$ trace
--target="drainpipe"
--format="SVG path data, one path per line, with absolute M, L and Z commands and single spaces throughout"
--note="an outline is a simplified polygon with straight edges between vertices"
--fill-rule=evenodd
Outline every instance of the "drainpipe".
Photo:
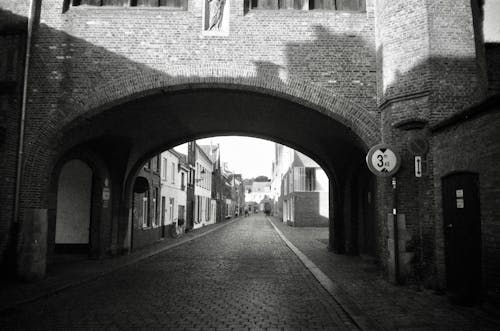
M 27 27 L 26 48 L 24 69 L 23 78 L 23 89 L 22 96 L 21 115 L 19 128 L 19 132 L 17 162 L 14 205 L 13 222 L 18 224 L 19 210 L 19 201 L 22 172 L 22 167 L 24 147 L 24 136 L 26 116 L 27 100 L 28 89 L 27 88 L 28 82 L 30 58 L 32 37 L 36 7 L 35 2 L 38 0 L 31 0 L 30 3 Z

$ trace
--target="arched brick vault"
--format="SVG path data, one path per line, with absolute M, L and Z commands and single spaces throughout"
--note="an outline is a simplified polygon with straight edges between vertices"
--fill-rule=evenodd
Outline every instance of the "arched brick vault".
M 328 116 L 351 130 L 365 149 L 380 141 L 380 136 L 378 118 L 367 110 L 333 94 L 332 91 L 317 85 L 290 77 L 285 78 L 260 72 L 257 76 L 253 67 L 212 66 L 208 67 L 179 66 L 169 68 L 168 73 L 151 71 L 139 71 L 116 80 L 103 82 L 87 92 L 65 97 L 59 104 L 60 109 L 48 119 L 48 123 L 37 128 L 38 134 L 32 135 L 39 140 L 26 145 L 25 176 L 38 177 L 42 174 L 49 174 L 60 151 L 53 151 L 63 138 L 62 133 L 109 109 L 133 100 L 161 93 L 204 88 L 222 88 L 259 93 L 276 97 L 298 104 Z M 30 195 L 27 200 L 37 199 L 43 206 L 44 189 L 40 187 L 40 200 Z M 45 169 L 38 162 L 41 158 L 50 160 Z
M 333 94 L 331 90 L 309 82 L 291 78 L 284 79 L 275 75 L 260 73 L 256 76 L 254 68 L 228 67 L 229 66 L 193 67 L 180 66 L 169 68 L 168 74 L 156 72 L 134 72 L 133 75 L 123 77 L 119 80 L 105 82 L 84 94 L 85 98 L 77 97 L 72 99 L 73 108 L 79 109 L 69 116 L 58 120 L 60 127 L 68 125 L 77 117 L 89 118 L 103 110 L 130 100 L 164 91 L 173 91 L 194 88 L 207 88 L 214 87 L 247 90 L 275 96 L 294 102 L 323 113 L 329 116 L 348 127 L 368 146 L 377 143 L 380 137 L 378 119 L 365 109 Z

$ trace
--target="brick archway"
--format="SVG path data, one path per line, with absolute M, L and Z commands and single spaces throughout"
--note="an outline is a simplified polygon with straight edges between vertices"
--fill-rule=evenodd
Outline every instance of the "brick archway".
M 254 67 L 244 67 L 220 66 L 203 67 L 181 66 L 169 68 L 168 72 L 149 71 L 145 72 L 140 71 L 121 76 L 119 80 L 110 80 L 96 86 L 92 90 L 75 92 L 70 96 L 60 97 L 59 111 L 54 113 L 42 123 L 33 128 L 32 141 L 27 140 L 23 175 L 33 179 L 31 185 L 38 186 L 34 198 L 32 189 L 27 197 L 26 185 L 21 191 L 21 201 L 29 201 L 32 206 L 44 206 L 46 200 L 44 184 L 48 179 L 39 177 L 50 173 L 61 153 L 58 147 L 66 131 L 109 109 L 133 100 L 153 95 L 185 90 L 218 88 L 251 92 L 271 96 L 301 105 L 329 117 L 348 128 L 358 137 L 360 143 L 366 148 L 380 141 L 380 131 L 377 117 L 370 113 L 364 108 L 336 95 L 330 90 L 315 84 L 292 77 L 284 78 L 264 72 L 256 73 Z
M 138 98 L 158 93 L 165 93 L 187 89 L 204 88 L 225 88 L 255 92 L 274 96 L 288 100 L 318 111 L 331 117 L 349 128 L 362 140 L 365 145 L 370 146 L 378 142 L 380 137 L 378 119 L 365 109 L 345 99 L 333 94 L 333 91 L 316 84 L 291 77 L 285 78 L 260 72 L 257 76 L 254 69 L 228 66 L 195 67 L 179 66 L 169 68 L 168 73 L 158 72 L 140 72 L 125 76 L 118 80 L 108 81 L 96 86 L 92 90 L 70 98 L 70 104 L 66 105 L 74 110 L 71 115 L 58 120 L 58 125 L 63 128 L 79 117 L 88 118 L 104 110 L 125 102 Z

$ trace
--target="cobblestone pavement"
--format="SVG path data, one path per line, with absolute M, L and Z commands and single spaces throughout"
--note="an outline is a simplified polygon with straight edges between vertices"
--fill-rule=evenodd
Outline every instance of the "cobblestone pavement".
M 258 215 L 249 217 L 228 225 L 203 237 L 101 277 L 93 281 L 63 291 L 43 299 L 3 311 L 0 317 L 0 330 L 19 329 L 100 329 L 117 330 L 133 328 L 145 329 L 206 330 L 294 329 L 311 330 L 351 330 L 357 328 L 329 294 L 325 291 L 284 243 L 266 219 Z
M 376 265 L 366 259 L 350 256 L 333 254 L 327 251 L 328 235 L 328 228 L 303 228 L 291 227 L 271 217 L 272 222 L 276 225 L 289 241 L 304 254 L 324 273 L 337 285 L 343 298 L 353 303 L 366 315 L 382 329 L 389 330 L 500 330 L 500 323 L 498 313 L 496 317 L 476 307 L 468 307 L 452 305 L 445 295 L 437 295 L 429 290 L 418 291 L 408 286 L 396 286 L 385 281 Z

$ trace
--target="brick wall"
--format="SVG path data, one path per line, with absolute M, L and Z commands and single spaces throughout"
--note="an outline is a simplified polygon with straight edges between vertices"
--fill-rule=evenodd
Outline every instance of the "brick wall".
M 10 227 L 13 217 L 17 155 L 19 128 L 18 120 L 20 116 L 24 61 L 24 54 L 26 39 L 26 18 L 17 16 L 13 17 L 0 10 L 0 179 L 0 199 L 3 203 L 0 209 L 0 262 L 3 261 L 3 252 L 9 247 L 13 249 L 11 241 L 9 237 L 12 232 Z
M 492 95 L 496 93 L 500 93 L 500 43 L 485 43 L 486 53 L 486 58 L 488 73 L 487 71 L 488 77 L 488 94 Z
M 500 198 L 500 168 L 497 163 L 500 158 L 500 109 L 497 96 L 494 105 L 479 106 L 480 113 L 466 115 L 469 119 L 463 118 L 454 123 L 436 130 L 433 135 L 434 175 L 436 218 L 436 241 L 438 254 L 437 259 L 437 265 L 440 281 L 444 283 L 445 276 L 443 227 L 441 197 L 441 179 L 446 175 L 456 171 L 471 171 L 479 174 L 482 241 L 482 267 L 483 285 L 487 294 L 498 301 L 500 297 L 500 248 L 498 244 L 500 240 L 500 228 L 499 224 L 500 214 L 499 204 Z
M 320 200 L 327 202 L 328 200 L 328 192 L 293 192 L 287 196 L 290 197 L 294 197 L 294 219 L 293 223 L 288 222 L 290 225 L 298 227 L 318 226 L 327 227 L 329 223 L 328 215 L 321 215 L 320 210 Z M 325 209 L 328 210 L 328 204 Z
M 274 89 L 320 104 L 323 109 L 335 109 L 339 118 L 360 123 L 352 126 L 355 131 L 373 138 L 378 134 L 372 113 L 376 111 L 374 102 L 375 92 L 374 13 L 370 0 L 366 12 L 358 13 L 319 11 L 243 11 L 243 0 L 231 2 L 230 32 L 228 37 L 209 37 L 201 35 L 201 10 L 199 1 L 189 1 L 188 11 L 173 11 L 145 8 L 115 8 L 71 7 L 63 13 L 63 0 L 43 0 L 39 9 L 39 24 L 35 30 L 28 93 L 28 113 L 26 131 L 26 156 L 24 166 L 25 181 L 22 188 L 21 201 L 24 208 L 46 207 L 48 175 L 58 152 L 55 147 L 63 127 L 86 112 L 89 117 L 103 109 L 103 105 L 127 99 L 149 90 L 172 84 L 202 82 L 209 84 L 217 79 L 229 85 L 233 82 Z M 8 16 L 26 17 L 29 1 L 2 0 L 0 4 Z M 4 148 L 15 151 L 15 134 L 9 134 L 10 142 Z M 13 173 L 6 173 L 5 180 L 13 182 Z M 1 219 L 4 226 L 10 223 L 6 217 Z M 13 155 L 4 161 L 12 164 Z M 4 236 L 7 231 L 7 225 L 2 231 Z
M 225 81 L 230 82 L 242 76 L 249 82 L 262 75 L 267 77 L 262 81 L 280 81 L 282 91 L 297 91 L 305 98 L 331 103 L 328 107 L 337 109 L 341 117 L 351 117 L 360 123 L 353 128 L 361 133 L 373 129 L 373 119 L 359 120 L 359 114 L 351 113 L 349 109 L 353 103 L 364 112 L 374 112 L 375 62 L 373 28 L 373 9 L 369 5 L 366 13 L 346 13 L 323 11 L 302 12 L 298 11 L 250 11 L 244 15 L 242 1 L 234 1 L 231 7 L 230 33 L 228 37 L 201 37 L 201 10 L 193 0 L 187 11 L 167 11 L 159 9 L 72 7 L 62 14 L 62 1 L 46 0 L 41 5 L 41 24 L 36 35 L 30 85 L 30 108 L 34 109 L 29 118 L 27 132 L 28 155 L 40 155 L 50 147 L 48 140 L 53 138 L 61 127 L 91 108 L 94 112 L 105 103 L 115 102 L 145 90 L 160 87 L 166 80 L 181 83 L 191 83 L 205 76 L 208 83 L 211 76 L 227 76 Z M 333 98 L 344 98 L 350 101 L 343 104 Z M 36 187 L 32 187 L 35 193 L 44 194 Z M 319 91 L 306 91 L 314 85 Z M 303 85 L 288 85 L 304 81 Z

